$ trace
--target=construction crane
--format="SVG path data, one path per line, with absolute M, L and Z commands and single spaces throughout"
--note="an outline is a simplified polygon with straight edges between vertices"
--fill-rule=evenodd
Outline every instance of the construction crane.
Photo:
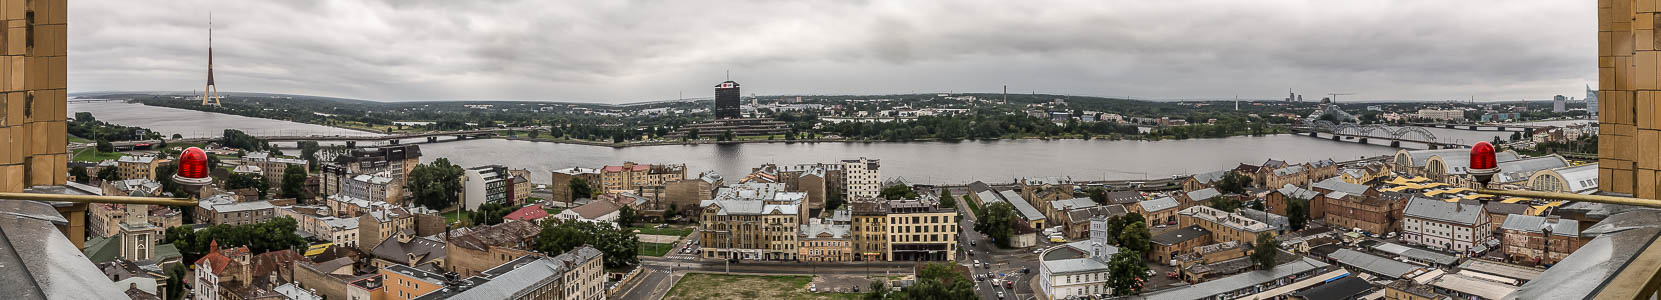
M 1338 96 L 1345 95 L 1355 95 L 1355 93 L 1328 93 L 1329 97 L 1332 102 L 1336 103 L 1338 100 Z

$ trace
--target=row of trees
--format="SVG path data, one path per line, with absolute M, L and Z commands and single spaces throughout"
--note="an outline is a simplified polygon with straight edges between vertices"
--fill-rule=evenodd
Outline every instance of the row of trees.
M 74 118 L 69 120 L 67 127 L 68 134 L 75 136 L 104 142 L 113 141 L 126 141 L 150 139 L 161 139 L 163 135 L 140 127 L 125 126 L 113 124 L 97 120 L 91 112 L 76 112 Z M 113 149 L 107 150 L 99 149 L 104 152 L 113 152 Z
M 447 158 L 440 158 L 429 164 L 417 165 L 411 172 L 408 182 L 405 188 L 415 199 L 415 203 L 434 210 L 442 210 L 458 203 L 460 199 L 459 191 L 464 190 L 460 178 L 466 173 L 462 167 L 450 163 Z
M 179 249 L 185 262 L 194 262 L 207 253 L 210 244 L 216 241 L 221 249 L 248 246 L 253 254 L 288 249 L 299 249 L 306 246 L 306 241 L 296 234 L 297 222 L 290 217 L 277 217 L 262 223 L 241 225 L 214 225 L 200 230 L 187 226 L 172 227 L 167 229 L 162 243 L 171 243 Z
M 864 299 L 875 300 L 891 299 L 895 300 L 954 299 L 976 299 L 974 283 L 961 273 L 953 271 L 951 265 L 940 263 L 926 263 L 918 273 L 916 281 L 910 286 L 898 291 L 891 291 L 884 285 L 882 280 L 873 280 Z
M 536 251 L 552 256 L 558 255 L 584 245 L 590 245 L 604 253 L 604 263 L 607 268 L 615 268 L 638 264 L 637 252 L 639 245 L 638 237 L 630 230 L 603 224 L 571 220 L 558 220 L 545 223 L 534 241 Z

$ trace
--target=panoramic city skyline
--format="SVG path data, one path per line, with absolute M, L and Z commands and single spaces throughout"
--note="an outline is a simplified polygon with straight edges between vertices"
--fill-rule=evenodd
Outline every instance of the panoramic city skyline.
M 653 3 L 649 4 L 512 2 L 486 6 L 442 2 L 266 3 L 153 2 L 69 3 L 70 15 L 97 15 L 70 26 L 69 92 L 200 90 L 207 64 L 207 14 L 214 11 L 217 83 L 227 92 L 270 92 L 387 101 L 428 100 L 535 100 L 620 103 L 702 97 L 731 70 L 731 79 L 746 85 L 746 95 L 995 92 L 1007 84 L 1011 92 L 1158 99 L 1281 98 L 1290 89 L 1318 100 L 1325 93 L 1355 93 L 1340 100 L 1549 99 L 1552 95 L 1583 96 L 1582 88 L 1596 82 L 1595 40 L 1595 8 L 1558 1 L 1487 3 L 1394 2 L 1384 3 L 1064 3 L 1016 6 L 995 2 L 806 4 L 796 3 Z

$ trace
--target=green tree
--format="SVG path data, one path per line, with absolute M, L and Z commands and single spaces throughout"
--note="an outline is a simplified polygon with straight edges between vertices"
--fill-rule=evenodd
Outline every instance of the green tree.
M 440 158 L 431 163 L 416 166 L 411 172 L 406 189 L 415 199 L 415 203 L 436 210 L 441 210 L 449 207 L 459 202 L 459 194 L 463 189 L 460 179 L 465 172 L 461 167 L 450 163 L 446 158 Z
M 1309 217 L 1307 201 L 1299 199 L 1289 199 L 1288 204 L 1286 209 L 1288 216 L 1289 225 L 1293 231 L 1301 230 L 1305 227 Z
M 504 222 L 504 217 L 520 208 L 515 206 L 494 202 L 488 202 L 481 205 L 473 212 L 467 215 L 470 223 L 474 225 L 495 225 Z
M 606 268 L 613 268 L 623 267 L 638 264 L 637 254 L 639 241 L 635 234 L 630 231 L 583 221 L 561 220 L 552 222 L 544 223 L 543 228 L 534 241 L 536 251 L 552 256 L 561 254 L 586 244 L 590 245 L 603 252 Z
M 845 203 L 843 194 L 839 192 L 827 192 L 827 198 L 825 208 L 825 210 L 829 211 L 833 211 L 841 207 Z
M 71 168 L 68 175 L 75 177 L 75 182 L 85 184 L 87 184 L 91 179 L 85 166 L 76 166 Z
M 927 263 L 918 274 L 916 282 L 912 285 L 894 294 L 890 294 L 885 298 L 898 299 L 976 299 L 974 284 L 965 276 L 961 273 L 953 272 L 949 265 L 940 263 Z
M 103 181 L 107 181 L 120 180 L 117 168 L 111 167 L 106 167 L 98 170 L 97 178 Z
M 234 190 L 248 188 L 252 188 L 257 191 L 261 199 L 265 198 L 269 189 L 269 183 L 261 174 L 255 174 L 233 173 L 226 180 L 225 184 L 227 189 Z
M 999 202 L 986 206 L 984 210 L 985 215 L 976 220 L 975 230 L 984 234 L 994 239 L 996 245 L 1002 248 L 1008 248 L 1013 234 L 1014 208 L 1007 203 Z
M 1209 207 L 1210 207 L 1227 212 L 1233 212 L 1242 207 L 1242 203 L 1236 197 L 1228 196 L 1218 196 L 1205 201 Z
M 623 207 L 619 209 L 619 215 L 617 221 L 618 225 L 624 228 L 633 227 L 637 221 L 636 211 L 632 208 L 627 206 L 623 206 Z
M 183 288 L 185 281 L 185 277 L 188 272 L 186 265 L 182 263 L 176 263 L 169 267 L 166 272 L 167 280 L 166 279 L 167 286 L 165 292 L 168 300 L 177 300 L 183 298 Z
M 1141 253 L 1145 253 L 1151 249 L 1151 234 L 1147 225 L 1141 221 L 1136 221 L 1126 225 L 1120 232 L 1118 238 L 1121 249 L 1127 249 Z
M 96 141 L 96 151 L 108 153 L 115 152 L 115 149 L 112 143 L 101 138 Z
M 879 197 L 883 199 L 893 200 L 906 199 L 916 199 L 920 197 L 917 192 L 908 186 L 896 184 L 885 187 L 879 192 Z
M 1275 245 L 1274 237 L 1267 233 L 1259 233 L 1255 242 L 1251 249 L 1250 259 L 1254 262 L 1255 266 L 1260 270 L 1265 270 L 1272 269 L 1275 265 L 1276 257 L 1279 251 Z
M 1148 268 L 1143 260 L 1143 255 L 1136 251 L 1122 249 L 1111 257 L 1109 263 L 1108 286 L 1112 291 L 1114 295 L 1138 295 L 1142 289 Z
M 678 212 L 678 206 L 674 203 L 670 203 L 667 208 L 663 213 L 662 217 L 664 222 L 668 222 L 672 220 L 677 216 Z
M 941 189 L 940 200 L 940 206 L 943 208 L 956 208 L 957 202 L 952 193 L 949 189 Z
M 190 226 L 169 227 L 165 232 L 163 243 L 172 243 L 180 250 L 184 261 L 195 261 L 207 253 L 210 243 L 217 241 L 220 248 L 224 249 L 247 246 L 253 254 L 288 249 L 297 249 L 306 245 L 306 241 L 296 234 L 298 224 L 294 219 L 287 217 L 277 217 L 262 223 L 239 225 L 215 225 L 198 230 Z
M 307 173 L 306 168 L 296 165 L 289 165 L 284 171 L 281 183 L 280 194 L 281 198 L 297 199 L 302 197 L 304 193 L 304 188 L 307 177 Z
M 566 199 L 569 204 L 574 204 L 574 200 L 581 198 L 588 198 L 593 196 L 593 189 L 585 179 L 581 178 L 572 178 L 568 183 L 570 194 L 570 199 Z
M 1102 205 L 1109 205 L 1108 201 L 1110 201 L 1107 196 L 1107 190 L 1101 187 L 1093 187 L 1086 190 L 1086 193 L 1092 201 Z
M 1216 185 L 1216 189 L 1221 192 L 1227 194 L 1245 194 L 1245 188 L 1249 187 L 1253 182 L 1252 178 L 1235 172 L 1227 172 Z

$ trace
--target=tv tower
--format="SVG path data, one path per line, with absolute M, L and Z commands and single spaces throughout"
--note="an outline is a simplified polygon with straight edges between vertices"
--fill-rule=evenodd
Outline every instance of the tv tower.
M 202 100 L 202 105 L 206 106 L 210 105 L 215 106 L 221 106 L 220 100 L 214 80 L 212 65 L 213 59 L 211 41 L 212 36 L 211 33 L 212 30 L 211 15 L 210 11 L 208 26 L 209 31 L 208 48 L 208 65 L 206 86 Z

